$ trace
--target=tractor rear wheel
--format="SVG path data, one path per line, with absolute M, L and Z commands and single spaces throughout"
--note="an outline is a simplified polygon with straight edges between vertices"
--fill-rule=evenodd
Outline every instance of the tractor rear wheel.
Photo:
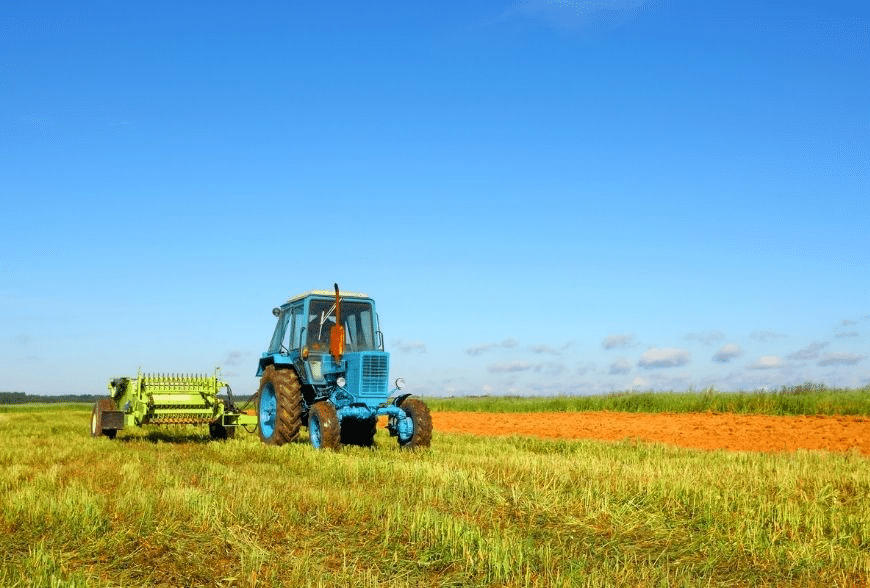
M 117 431 L 114 429 L 103 429 L 102 424 L 102 420 L 103 412 L 108 411 L 116 411 L 117 408 L 113 400 L 109 398 L 100 398 L 95 404 L 92 412 L 91 427 L 91 434 L 93 437 L 106 436 L 111 439 L 115 438 Z
M 257 395 L 258 434 L 263 442 L 270 445 L 280 445 L 297 440 L 301 425 L 302 407 L 301 387 L 294 369 L 276 369 L 273 364 L 264 369 Z
M 309 410 L 308 423 L 308 428 L 310 440 L 313 447 L 317 449 L 337 449 L 341 446 L 341 441 L 339 420 L 334 406 L 329 401 L 321 401 L 311 406 Z
M 413 426 L 410 435 L 402 435 L 400 431 L 398 437 L 399 445 L 404 448 L 412 449 L 429 447 L 431 443 L 432 431 L 432 421 L 430 412 L 426 404 L 420 400 L 415 398 L 406 398 L 399 406 L 405 411 Z
M 367 419 L 360 419 L 349 417 L 345 417 L 341 423 L 341 440 L 342 444 L 355 445 L 366 447 L 371 447 L 374 443 L 377 421 L 375 418 Z

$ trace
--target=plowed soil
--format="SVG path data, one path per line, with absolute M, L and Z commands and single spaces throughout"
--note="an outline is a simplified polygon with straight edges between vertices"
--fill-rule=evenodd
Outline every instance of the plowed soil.
M 692 448 L 776 452 L 804 449 L 844 452 L 856 449 L 863 454 L 870 455 L 870 417 L 822 416 L 765 416 L 761 415 L 592 412 L 519 413 L 432 412 L 434 431 L 467 433 L 492 436 L 526 435 L 546 438 L 618 440 L 634 438 Z

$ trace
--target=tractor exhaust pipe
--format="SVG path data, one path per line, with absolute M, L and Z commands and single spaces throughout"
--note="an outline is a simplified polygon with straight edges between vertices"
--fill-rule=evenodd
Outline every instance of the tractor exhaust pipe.
M 345 335 L 341 319 L 341 301 L 338 284 L 335 282 L 335 310 L 336 324 L 331 327 L 330 332 L 330 352 L 335 363 L 340 363 L 344 351 L 345 343 Z

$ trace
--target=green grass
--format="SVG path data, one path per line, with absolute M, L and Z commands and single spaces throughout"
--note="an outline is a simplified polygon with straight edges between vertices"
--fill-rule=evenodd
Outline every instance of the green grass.
M 34 412 L 55 412 L 60 410 L 76 412 L 91 412 L 93 408 L 93 403 L 25 403 L 21 404 L 16 404 L 0 405 L 0 414 L 5 413 Z
M 548 441 L 519 437 L 500 439 L 436 433 L 430 452 L 402 452 L 384 431 L 377 432 L 378 449 L 343 448 L 340 452 L 318 452 L 301 443 L 275 448 L 262 445 L 253 434 L 226 442 L 209 442 L 204 428 L 185 427 L 124 430 L 115 441 L 88 436 L 88 415 L 80 411 L 0 413 L 0 586 L 28 586 L 620 586 L 776 585 L 859 586 L 870 581 L 870 460 L 856 453 L 797 452 L 776 454 L 709 452 L 636 442 Z
M 721 392 L 713 390 L 678 392 L 623 392 L 599 396 L 519 397 L 488 396 L 476 397 L 426 398 L 427 403 L 433 411 L 513 412 L 612 411 L 633 412 L 726 412 L 744 414 L 787 415 L 870 415 L 870 388 L 858 389 L 828 389 L 822 386 L 809 384 L 801 386 L 784 387 L 775 392 Z
M 512 396 L 453 397 L 446 398 L 430 397 L 425 399 L 432 411 L 495 412 L 558 412 L 581 411 L 662 412 L 684 413 L 701 412 L 777 415 L 870 415 L 870 388 L 854 389 L 831 389 L 819 384 L 808 383 L 797 386 L 785 386 L 775 391 L 729 392 L 717 391 L 712 388 L 700 391 L 666 392 L 638 392 L 628 391 L 595 396 L 528 397 Z M 89 403 L 31 403 L 23 404 L 0 405 L 0 413 L 17 412 L 49 412 L 61 409 L 90 412 L 93 406 Z

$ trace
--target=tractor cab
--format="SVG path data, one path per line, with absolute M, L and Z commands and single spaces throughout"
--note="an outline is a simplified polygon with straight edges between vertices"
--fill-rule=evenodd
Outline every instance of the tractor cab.
M 258 376 L 262 376 L 263 370 L 270 364 L 295 368 L 309 404 L 319 399 L 328 397 L 340 383 L 339 378 L 344 378 L 343 389 L 358 401 L 376 405 L 386 399 L 389 355 L 383 351 L 383 339 L 378 327 L 374 301 L 364 294 L 353 292 L 339 292 L 339 300 L 328 291 L 312 291 L 292 298 L 285 304 L 273 310 L 278 319 L 269 349 L 261 358 Z M 364 369 L 364 366 L 381 366 L 378 370 Z
M 363 351 L 384 350 L 380 340 L 373 300 L 343 300 L 341 304 L 341 318 L 344 335 L 344 350 L 349 351 Z M 311 297 L 308 302 L 307 321 L 305 328 L 305 339 L 310 351 L 317 352 L 329 351 L 330 346 L 330 336 L 337 322 L 335 301 Z

